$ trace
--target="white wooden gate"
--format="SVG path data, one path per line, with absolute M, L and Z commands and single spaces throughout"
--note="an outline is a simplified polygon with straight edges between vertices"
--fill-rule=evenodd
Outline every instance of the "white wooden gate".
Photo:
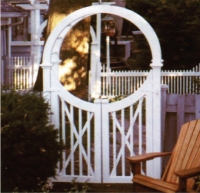
M 157 37 L 154 31 L 148 23 L 139 15 L 129 10 L 116 6 L 98 5 L 94 8 L 93 6 L 84 8 L 74 12 L 61 21 L 50 35 L 45 45 L 42 64 L 43 74 L 44 96 L 48 99 L 51 106 L 52 112 L 50 119 L 56 128 L 60 128 L 60 139 L 64 141 L 66 148 L 62 155 L 63 160 L 59 164 L 57 181 L 71 181 L 74 177 L 79 182 L 112 182 L 127 183 L 131 181 L 129 166 L 126 162 L 125 157 L 142 152 L 143 139 L 142 134 L 144 128 L 146 133 L 146 152 L 161 150 L 161 136 L 160 89 L 160 69 L 162 65 L 160 45 Z M 134 93 L 121 101 L 110 103 L 106 100 L 96 99 L 94 103 L 87 102 L 75 97 L 63 88 L 58 79 L 58 66 L 60 62 L 59 55 L 61 45 L 65 36 L 72 27 L 79 21 L 86 17 L 101 13 L 114 14 L 124 18 L 135 24 L 146 36 L 152 52 L 152 61 L 151 65 L 152 69 L 143 85 Z M 151 176 L 160 177 L 161 163 L 158 158 L 153 161 L 148 161 L 146 168 L 146 173 Z M 100 61 L 99 52 L 96 47 L 91 54 L 93 56 L 91 65 L 98 65 Z M 146 122 L 146 127 L 141 127 L 143 124 L 142 116 L 143 118 L 143 103 L 145 100 Z
M 146 104 L 150 103 L 152 99 L 152 92 L 148 93 L 147 89 L 152 83 L 152 70 L 145 83 L 135 93 L 124 99 L 110 104 L 107 99 L 96 99 L 93 103 L 80 100 L 65 90 L 54 75 L 51 76 L 54 85 L 57 89 L 52 92 L 50 97 L 53 112 L 51 119 L 59 119 L 60 139 L 65 144 L 65 149 L 62 154 L 62 160 L 58 166 L 58 176 L 56 176 L 56 181 L 67 181 L 69 182 L 76 178 L 78 182 L 83 182 L 87 181 L 91 182 L 120 183 L 127 183 L 131 182 L 131 174 L 129 166 L 126 160 L 126 156 L 130 156 L 146 152 L 149 147 L 146 141 L 146 135 L 152 135 L 151 130 L 146 130 L 145 119 L 145 112 L 144 108 Z

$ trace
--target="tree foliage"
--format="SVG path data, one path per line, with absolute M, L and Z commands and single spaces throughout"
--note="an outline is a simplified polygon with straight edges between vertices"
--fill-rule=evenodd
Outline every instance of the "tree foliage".
M 200 38 L 199 34 L 200 26 L 200 0 L 181 0 L 177 1 L 171 0 L 127 0 L 127 7 L 132 10 L 139 14 L 147 20 L 154 29 L 157 34 L 161 44 L 162 51 L 164 62 L 164 69 L 190 69 L 195 66 L 199 63 L 200 49 Z

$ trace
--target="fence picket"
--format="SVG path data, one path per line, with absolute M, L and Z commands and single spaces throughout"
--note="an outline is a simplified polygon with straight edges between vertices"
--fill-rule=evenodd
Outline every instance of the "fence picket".
M 129 95 L 137 90 L 143 83 L 148 75 L 148 71 L 112 71 L 106 72 L 106 66 L 102 64 L 102 70 L 100 74 L 101 78 L 101 96 L 106 97 L 111 97 L 124 96 Z M 33 72 L 32 57 L 11 57 L 6 59 L 8 63 L 7 68 L 7 80 L 5 80 L 5 84 L 9 86 L 10 88 L 14 89 L 27 89 L 32 87 L 34 83 L 33 82 Z M 200 93 L 199 87 L 194 84 L 194 79 L 200 79 L 200 64 L 190 70 L 182 71 L 161 71 L 161 83 L 169 85 L 168 93 L 181 94 L 187 94 Z
M 102 67 L 103 71 L 100 73 L 102 90 L 103 92 L 100 94 L 104 97 L 110 97 L 125 96 L 129 95 L 134 92 L 142 85 L 146 78 L 149 72 L 145 71 L 112 71 L 106 72 L 106 68 L 104 64 Z M 175 71 L 161 71 L 161 82 L 162 84 L 166 84 L 169 86 L 168 93 L 181 94 L 196 94 L 200 93 L 198 86 L 194 84 L 194 79 L 200 78 L 200 63 L 199 65 L 195 67 L 191 70 Z M 104 86 L 108 84 L 107 81 L 111 79 L 108 78 L 114 77 L 113 78 L 111 82 L 109 82 L 109 88 L 108 88 Z M 111 92 L 110 88 L 112 88 L 112 92 Z M 114 89 L 115 91 L 114 93 L 113 91 Z

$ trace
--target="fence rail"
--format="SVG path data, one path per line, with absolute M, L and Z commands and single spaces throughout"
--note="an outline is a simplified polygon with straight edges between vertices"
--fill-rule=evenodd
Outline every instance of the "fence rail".
M 107 72 L 105 67 L 103 64 L 102 69 L 100 74 L 101 80 L 101 97 L 111 97 L 124 96 L 129 95 L 137 90 L 143 83 L 148 75 L 149 71 L 115 71 Z M 6 67 L 2 68 L 4 72 L 4 85 L 10 88 L 19 90 L 28 89 L 32 87 L 34 83 L 34 79 L 33 58 L 31 57 L 7 57 L 6 62 Z M 181 71 L 161 71 L 161 84 L 166 84 L 170 87 L 167 92 L 173 94 L 200 94 L 200 85 L 195 83 L 200 81 L 200 64 L 191 70 Z
M 110 97 L 115 97 L 123 95 L 129 95 L 138 89 L 143 83 L 146 79 L 147 76 L 149 72 L 147 71 L 116 71 L 106 72 L 106 70 L 105 66 L 102 66 L 102 72 L 100 73 L 101 81 L 101 96 L 105 97 L 109 96 Z M 162 84 L 166 84 L 169 86 L 168 93 L 183 94 L 199 94 L 200 92 L 200 88 L 199 84 L 195 83 L 200 81 L 200 63 L 199 65 L 195 67 L 191 70 L 181 71 L 161 71 L 161 82 Z
M 4 67 L 4 71 L 5 79 L 4 86 L 8 87 L 10 89 L 14 89 L 19 90 L 28 89 L 32 87 L 34 83 L 33 82 L 33 58 L 31 57 L 7 57 L 6 60 L 6 67 Z

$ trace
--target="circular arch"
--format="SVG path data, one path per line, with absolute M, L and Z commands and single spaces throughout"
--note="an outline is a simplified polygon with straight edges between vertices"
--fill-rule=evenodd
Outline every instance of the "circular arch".
M 155 32 L 148 22 L 142 17 L 136 13 L 128 9 L 116 6 L 104 5 L 97 5 L 95 6 L 91 6 L 80 9 L 72 13 L 63 19 L 56 27 L 52 32 L 48 38 L 44 49 L 43 56 L 43 62 L 41 66 L 52 66 L 54 62 L 60 61 L 59 58 L 59 51 L 65 36 L 72 27 L 79 21 L 87 17 L 97 14 L 105 13 L 119 16 L 129 21 L 135 25 L 139 28 L 146 38 L 149 44 L 151 50 L 152 58 L 152 62 L 150 65 L 152 68 L 158 66 L 156 67 L 161 67 L 162 65 L 161 50 L 159 41 Z

